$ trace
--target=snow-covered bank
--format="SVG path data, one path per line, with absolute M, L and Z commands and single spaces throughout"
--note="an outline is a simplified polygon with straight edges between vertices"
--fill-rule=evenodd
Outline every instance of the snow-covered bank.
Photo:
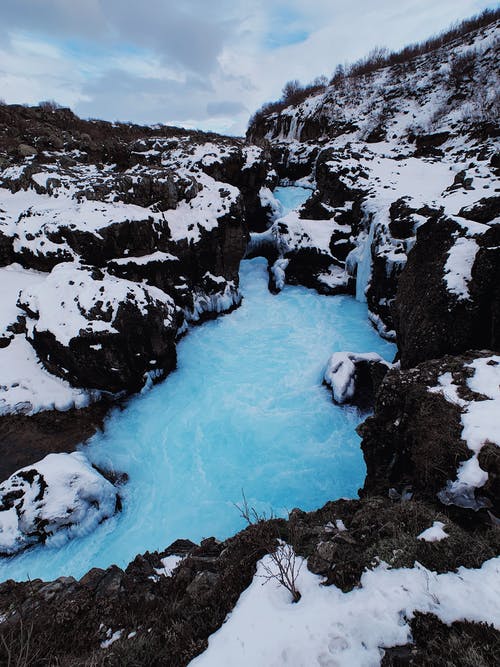
M 297 587 L 303 597 L 294 605 L 288 591 L 274 580 L 265 582 L 268 568 L 277 574 L 276 564 L 267 556 L 258 566 L 253 582 L 244 593 L 220 630 L 210 637 L 208 649 L 189 664 L 193 667 L 217 667 L 224 665 L 280 667 L 286 665 L 297 667 L 327 666 L 352 667 L 371 667 L 380 664 L 384 648 L 405 644 L 412 640 L 408 621 L 416 611 L 431 612 L 447 624 L 460 620 L 492 623 L 500 630 L 500 558 L 488 560 L 479 570 L 460 568 L 457 573 L 435 574 L 417 563 L 414 568 L 392 569 L 384 563 L 362 575 L 360 587 L 346 594 L 334 586 L 322 587 L 320 577 L 308 571 L 306 564 L 300 568 L 297 578 Z
M 458 394 L 459 385 L 455 384 L 451 373 L 446 373 L 438 378 L 439 385 L 429 391 L 442 393 L 446 400 L 460 407 L 462 412 L 461 421 L 463 426 L 462 437 L 473 454 L 468 460 L 460 463 L 455 480 L 448 482 L 446 487 L 438 494 L 442 502 L 477 509 L 485 504 L 476 498 L 474 493 L 488 482 L 488 474 L 480 465 L 479 460 L 480 452 L 485 445 L 500 447 L 500 435 L 498 427 L 500 411 L 500 355 L 479 358 L 464 366 L 466 371 L 472 370 L 473 374 L 467 381 L 467 387 L 475 393 L 467 401 Z

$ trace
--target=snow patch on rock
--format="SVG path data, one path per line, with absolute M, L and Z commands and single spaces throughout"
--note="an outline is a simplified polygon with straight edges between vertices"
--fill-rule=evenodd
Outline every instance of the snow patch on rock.
M 483 446 L 488 443 L 500 446 L 500 436 L 498 428 L 498 416 L 500 412 L 500 355 L 478 358 L 465 366 L 474 370 L 474 374 L 467 381 L 468 388 L 480 395 L 477 399 L 468 401 L 459 397 L 457 386 L 449 372 L 439 378 L 439 385 L 428 390 L 441 393 L 446 400 L 459 406 L 462 411 L 462 438 L 473 453 L 472 457 L 460 464 L 455 481 L 449 481 L 446 487 L 438 494 L 442 503 L 477 509 L 483 506 L 482 501 L 475 498 L 475 490 L 484 486 L 488 479 L 488 475 L 479 465 L 478 456 Z
M 36 285 L 22 291 L 19 301 L 24 310 L 33 316 L 31 323 L 31 332 L 51 332 L 61 344 L 67 346 L 71 340 L 83 332 L 87 334 L 118 333 L 114 325 L 120 305 L 124 303 L 133 303 L 144 316 L 152 302 L 156 300 L 168 307 L 170 314 L 174 318 L 175 306 L 173 300 L 158 288 L 136 284 L 130 281 L 106 275 L 94 276 L 91 270 L 72 263 L 64 263 L 56 266 L 42 285 Z
M 466 237 L 458 237 L 448 254 L 448 258 L 445 265 L 445 273 L 444 277 L 447 288 L 449 292 L 456 295 L 459 300 L 465 300 L 470 297 L 468 287 L 470 281 L 473 264 L 479 247 L 475 239 Z
M 115 514 L 117 502 L 116 488 L 96 470 L 81 452 L 50 454 L 39 462 L 21 469 L 0 485 L 0 554 L 14 554 L 35 543 L 49 541 L 54 546 L 59 546 L 70 538 L 90 532 L 100 523 Z
M 415 611 L 435 614 L 446 624 L 459 620 L 492 623 L 500 629 L 500 610 L 498 604 L 500 593 L 500 558 L 490 559 L 478 569 L 461 568 L 455 573 L 436 574 L 417 563 L 413 568 L 392 569 L 384 563 L 362 575 L 360 587 L 346 593 L 334 586 L 321 586 L 322 579 L 302 567 L 297 576 L 297 587 L 302 596 L 298 604 L 291 603 L 289 592 L 273 580 L 264 585 L 262 577 L 275 567 L 267 555 L 258 565 L 254 579 L 220 629 L 210 637 L 207 650 L 189 664 L 193 667 L 217 667 L 221 665 L 237 665 L 241 667 L 260 665 L 334 665 L 343 667 L 379 665 L 384 653 L 383 648 L 406 644 L 412 640 L 409 622 Z
M 335 352 L 329 359 L 324 375 L 324 381 L 327 386 L 331 387 L 334 400 L 340 404 L 347 403 L 354 397 L 356 390 L 356 365 L 362 362 L 372 362 L 380 363 L 390 368 L 391 364 L 384 360 L 379 354 L 371 352 L 367 353 Z
M 434 521 L 432 526 L 425 530 L 417 536 L 417 539 L 422 540 L 428 542 L 435 542 L 440 541 L 447 538 L 448 534 L 444 530 L 445 523 L 438 521 Z

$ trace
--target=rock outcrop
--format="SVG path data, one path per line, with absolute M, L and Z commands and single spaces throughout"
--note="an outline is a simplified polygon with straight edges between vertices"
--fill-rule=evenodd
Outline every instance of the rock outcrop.
M 409 255 L 406 267 L 399 279 L 394 308 L 395 324 L 402 368 L 408 368 L 426 360 L 440 357 L 444 354 L 459 354 L 470 349 L 489 349 L 498 350 L 500 346 L 500 225 L 468 224 L 458 218 L 452 219 L 439 217 L 432 218 L 418 229 L 416 242 Z
M 440 359 L 424 362 L 406 371 L 395 369 L 388 372 L 381 385 L 376 398 L 375 411 L 359 428 L 367 470 L 364 493 L 386 495 L 392 490 L 400 496 L 412 492 L 416 497 L 472 509 L 489 508 L 497 516 L 499 511 L 498 478 L 499 445 L 493 416 L 500 399 L 500 356 L 485 352 L 468 352 L 458 356 L 445 356 Z
M 21 264 L 24 282 L 31 284 L 16 305 L 20 290 L 9 292 L 11 319 L 1 333 L 2 362 L 15 367 L 18 356 L 40 359 L 48 373 L 60 377 L 95 401 L 102 396 L 93 390 L 115 394 L 136 391 L 147 381 L 160 379 L 175 366 L 175 339 L 185 331 L 186 323 L 227 312 L 239 305 L 238 270 L 248 242 L 248 227 L 264 216 L 260 194 L 263 185 L 273 183 L 268 153 L 255 146 L 246 146 L 241 140 L 159 126 L 154 128 L 79 120 L 69 109 L 30 108 L 2 105 L 0 111 L 2 169 L 0 173 L 0 264 L 8 271 Z M 29 412 L 27 401 L 20 402 L 15 377 L 10 385 L 0 386 L 1 413 Z M 47 397 L 32 412 L 62 404 Z M 36 148 L 32 153 L 18 152 L 20 143 Z M 36 354 L 28 352 L 27 342 Z
M 82 453 L 77 452 L 70 454 L 50 454 L 41 461 L 19 470 L 0 485 L 0 556 L 11 555 L 37 543 L 42 543 L 53 538 L 61 541 L 75 534 L 82 535 L 93 530 L 98 524 L 113 515 L 119 505 L 119 497 L 114 486 L 97 471 L 90 464 Z
M 374 398 L 378 392 L 381 382 L 392 365 L 375 353 L 365 353 L 337 352 L 332 355 L 328 362 L 324 377 L 324 383 L 331 388 L 333 399 L 336 403 L 343 404 L 351 403 L 367 410 L 373 406 Z
M 175 340 L 181 318 L 172 299 L 156 288 L 143 286 L 129 281 L 108 276 L 96 269 L 90 269 L 64 262 L 56 267 L 42 284 L 20 292 L 19 305 L 26 314 L 27 337 L 48 370 L 75 385 L 117 393 L 121 391 L 131 392 L 142 387 L 148 373 L 160 378 L 174 368 L 176 363 Z

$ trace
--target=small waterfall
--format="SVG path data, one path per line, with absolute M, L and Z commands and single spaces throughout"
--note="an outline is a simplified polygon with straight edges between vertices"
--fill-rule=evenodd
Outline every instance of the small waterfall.
M 358 247 L 357 258 L 356 291 L 356 299 L 361 302 L 366 302 L 366 291 L 371 279 L 372 267 L 372 256 L 371 249 L 373 241 L 376 224 L 376 220 L 372 220 L 368 233 L 362 244 Z

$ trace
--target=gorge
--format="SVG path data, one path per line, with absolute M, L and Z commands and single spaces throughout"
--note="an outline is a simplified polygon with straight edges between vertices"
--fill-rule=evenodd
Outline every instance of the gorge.
M 498 104 L 499 16 L 494 11 L 402 56 L 397 54 L 263 108 L 253 116 L 245 140 L 175 128 L 79 120 L 69 109 L 0 105 L 0 299 L 0 437 L 5 481 L 0 485 L 0 633 L 0 657 L 21 650 L 27 623 L 40 651 L 33 664 L 50 664 L 54 654 L 66 664 L 228 664 L 409 665 L 494 664 L 498 644 L 500 579 L 498 406 L 500 399 L 500 278 Z M 278 586 L 280 553 L 296 575 L 300 595 Z M 269 644 L 266 629 L 274 622 L 282 629 Z

